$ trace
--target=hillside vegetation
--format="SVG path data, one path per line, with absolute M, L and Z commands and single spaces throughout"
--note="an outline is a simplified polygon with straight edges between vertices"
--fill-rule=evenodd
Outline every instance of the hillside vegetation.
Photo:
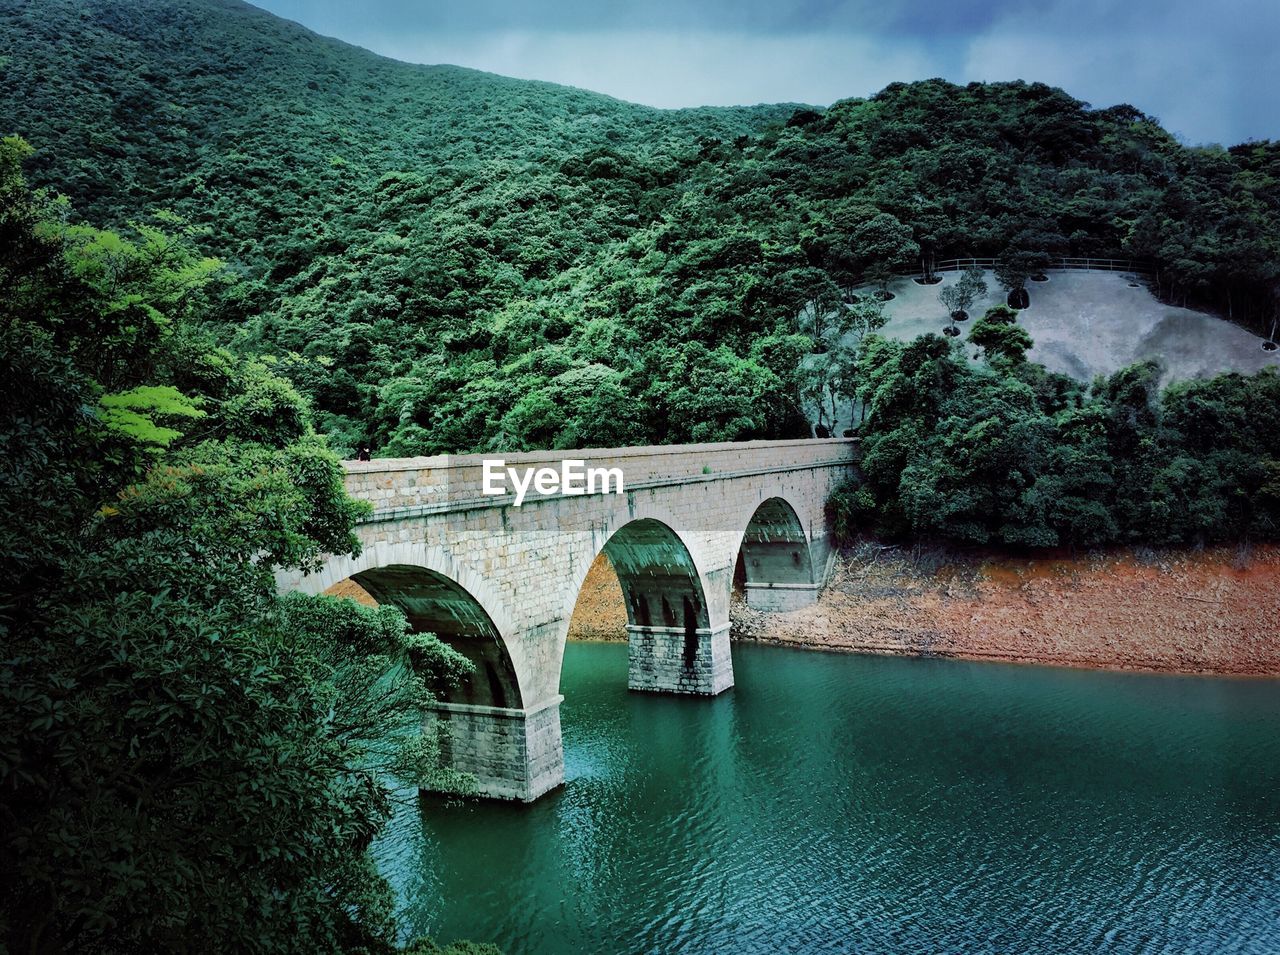
M 1016 549 L 1052 547 L 1094 548 L 1119 544 L 1173 545 L 1280 538 L 1280 373 L 1270 367 L 1249 378 L 1235 373 L 1158 388 L 1159 368 L 1152 362 L 1133 365 L 1086 385 L 1025 360 L 1031 339 L 1008 307 L 995 307 L 975 322 L 966 340 L 984 356 L 980 366 L 966 360 L 961 349 L 932 333 L 907 344 L 873 337 L 862 359 L 863 375 L 855 391 L 868 410 L 862 429 L 861 481 L 839 490 L 831 501 L 838 532 L 850 538 L 871 528 L 883 537 L 933 540 Z
M 659 111 L 576 90 L 450 68 L 401 64 L 314 34 L 235 0 L 3 0 L 0 99 L 8 128 L 36 146 L 31 178 L 70 197 L 71 215 L 120 229 L 161 209 L 181 217 L 192 240 L 229 265 L 207 322 L 224 342 L 277 357 L 276 368 L 313 400 L 319 423 L 344 454 L 365 441 L 386 454 L 769 437 L 808 433 L 796 367 L 811 346 L 795 316 L 830 306 L 861 276 L 915 267 L 921 258 L 1025 252 L 1150 257 L 1160 268 L 1160 291 L 1177 302 L 1210 304 L 1265 332 L 1274 316 L 1280 246 L 1280 143 L 1190 150 L 1132 106 L 1094 109 L 1042 84 L 894 84 L 868 100 L 845 100 L 825 110 L 781 106 Z

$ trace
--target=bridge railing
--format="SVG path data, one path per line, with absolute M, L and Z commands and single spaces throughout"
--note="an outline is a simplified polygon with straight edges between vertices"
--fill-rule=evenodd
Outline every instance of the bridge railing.
M 1154 270 L 1150 263 L 1135 259 L 1080 257 L 1054 257 L 1046 269 L 1052 271 L 1071 270 L 1125 272 L 1139 274 L 1152 274 Z M 975 266 L 986 270 L 993 270 L 998 260 L 992 258 L 956 258 L 942 261 L 934 265 L 933 272 L 961 271 Z M 903 278 L 916 276 L 918 271 L 897 276 Z
M 1130 273 L 1136 275 L 1155 275 L 1155 269 L 1152 263 L 1143 260 L 1100 257 L 1053 257 L 1044 271 L 1096 271 Z M 932 272 L 937 273 L 961 271 L 975 267 L 988 271 L 994 270 L 998 260 L 994 258 L 962 257 L 938 261 L 933 265 Z M 854 292 L 871 288 L 877 283 L 871 278 L 864 275 L 846 290 Z M 918 279 L 921 275 L 920 268 L 909 272 L 896 272 L 890 279 Z
M 516 494 L 485 495 L 484 491 L 484 463 L 502 461 L 505 469 L 558 468 L 567 460 L 582 461 L 584 468 L 616 469 L 622 472 L 625 491 L 780 471 L 852 466 L 856 453 L 856 439 L 837 438 L 713 443 L 706 444 L 457 455 L 344 462 L 347 493 L 375 504 L 374 520 L 404 517 L 409 512 L 427 512 L 512 505 Z M 567 496 L 562 494 L 530 495 L 525 500 Z

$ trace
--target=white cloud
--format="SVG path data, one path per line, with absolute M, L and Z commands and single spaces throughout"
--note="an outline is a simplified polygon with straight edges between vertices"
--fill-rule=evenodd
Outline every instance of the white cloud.
M 849 34 L 768 36 L 751 34 L 668 32 L 554 32 L 508 31 L 502 33 L 352 36 L 347 39 L 388 56 L 417 63 L 451 63 L 520 78 L 544 80 L 589 89 L 629 101 L 661 107 L 797 102 L 827 104 L 844 97 L 868 95 L 895 81 L 939 75 L 937 60 L 917 41 L 890 42 L 876 37 Z
M 1235 142 L 1248 138 L 1280 137 L 1280 106 L 1274 94 L 1276 77 L 1280 75 L 1280 4 L 1246 1 L 1217 5 L 1190 0 L 1176 0 L 1161 7 L 1158 15 L 1137 16 L 1138 9 L 1130 6 L 1123 16 L 1111 16 L 1107 3 L 1055 0 L 1034 13 L 1009 16 L 970 41 L 964 72 L 966 79 L 1034 79 L 1058 86 L 1098 107 L 1127 102 L 1159 118 L 1165 127 L 1192 142 Z

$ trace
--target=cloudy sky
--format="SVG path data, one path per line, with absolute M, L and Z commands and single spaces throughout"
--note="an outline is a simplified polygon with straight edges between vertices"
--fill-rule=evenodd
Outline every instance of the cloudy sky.
M 881 0 L 655 0 L 619 4 L 608 0 L 257 0 L 256 4 L 317 31 L 408 62 L 456 64 L 517 77 L 555 81 L 658 107 L 795 102 L 825 105 L 844 97 L 868 95 L 890 82 L 941 76 L 957 82 L 1022 78 L 1048 82 L 1100 107 L 1126 101 L 1155 116 L 1189 143 L 1236 142 L 1251 138 L 1280 138 L 1280 0 Z

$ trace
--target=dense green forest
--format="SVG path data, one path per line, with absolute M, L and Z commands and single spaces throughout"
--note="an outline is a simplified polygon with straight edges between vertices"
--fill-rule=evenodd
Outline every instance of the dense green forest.
M 411 724 L 432 693 L 461 679 L 472 664 L 429 634 L 409 633 L 406 618 L 394 607 L 370 609 L 334 597 L 276 596 L 275 568 L 314 568 L 323 554 L 354 550 L 353 523 L 366 508 L 345 495 L 340 463 L 311 426 L 307 402 L 266 364 L 218 348 L 197 326 L 220 268 L 170 234 L 146 229 L 135 243 L 87 226 L 65 224 L 65 203 L 28 191 L 19 167 L 30 147 L 11 137 L 0 142 L 0 540 L 0 642 L 0 950 L 13 952 L 296 951 L 391 951 L 396 943 L 391 894 L 367 851 L 390 812 L 388 774 L 466 788 L 469 780 L 442 768 L 435 736 L 387 734 L 388 726 Z
M 1231 374 L 1158 388 L 1160 369 L 1153 361 L 1136 365 L 1084 384 L 1025 360 L 1032 341 L 1011 309 L 999 305 L 973 324 L 966 341 L 984 360 L 970 363 L 963 344 L 930 334 L 905 344 L 871 336 L 864 351 L 856 392 L 868 410 L 862 430 L 862 481 L 840 489 L 830 502 L 838 532 L 848 539 L 872 529 L 883 536 L 1013 548 L 1063 547 L 1086 548 L 1120 544 L 1161 546 L 1280 539 L 1280 374 L 1269 368 L 1251 377 Z
M 1132 106 L 1094 108 L 1035 82 L 955 86 L 940 80 L 903 84 L 823 109 L 788 106 L 658 111 L 581 91 L 450 68 L 404 65 L 322 37 L 233 0 L 3 0 L 0 97 L 9 129 L 33 143 L 32 179 L 71 197 L 70 216 L 124 230 L 159 210 L 179 217 L 202 252 L 227 262 L 203 321 L 212 336 L 242 354 L 266 354 L 314 405 L 319 426 L 345 455 L 364 442 L 387 454 L 774 437 L 808 433 L 798 366 L 810 345 L 796 316 L 833 307 L 860 280 L 951 256 L 1035 253 L 1140 257 L 1155 263 L 1162 294 L 1179 303 L 1211 305 L 1261 332 L 1275 319 L 1280 278 L 1280 143 L 1189 149 Z

